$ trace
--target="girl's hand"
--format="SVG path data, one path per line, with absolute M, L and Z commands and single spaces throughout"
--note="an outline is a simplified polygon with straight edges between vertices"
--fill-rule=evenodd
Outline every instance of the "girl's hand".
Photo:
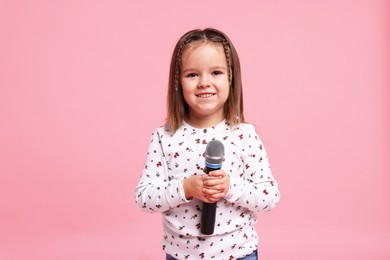
M 211 201 L 208 203 L 212 203 L 217 201 L 224 197 L 228 192 L 230 187 L 230 178 L 228 174 L 223 170 L 216 170 L 210 172 L 209 175 L 205 175 L 203 183 L 204 184 L 203 191 L 203 192 L 208 200 L 208 201 L 205 202 Z
M 194 175 L 184 180 L 183 185 L 184 190 L 186 198 L 189 199 L 192 197 L 196 198 L 207 203 L 214 203 L 222 198 L 228 193 L 230 185 L 230 180 L 229 175 L 222 170 L 217 170 L 209 173 L 209 175 Z

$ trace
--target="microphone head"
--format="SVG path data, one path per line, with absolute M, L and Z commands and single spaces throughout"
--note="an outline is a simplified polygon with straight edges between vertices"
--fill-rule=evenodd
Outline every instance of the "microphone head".
M 205 153 L 206 163 L 213 164 L 221 164 L 224 158 L 225 153 L 224 148 L 224 146 L 222 142 L 218 140 L 212 140 L 207 144 Z

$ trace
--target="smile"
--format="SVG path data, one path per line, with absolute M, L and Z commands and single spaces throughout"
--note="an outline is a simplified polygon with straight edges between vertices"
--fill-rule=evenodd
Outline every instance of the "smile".
M 206 93 L 204 94 L 200 94 L 196 95 L 197 97 L 202 98 L 208 98 L 215 95 L 214 93 Z

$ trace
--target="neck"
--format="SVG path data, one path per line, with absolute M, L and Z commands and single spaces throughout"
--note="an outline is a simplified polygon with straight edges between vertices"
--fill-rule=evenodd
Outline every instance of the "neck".
M 224 116 L 223 114 L 221 115 L 215 116 L 217 115 L 211 115 L 198 117 L 190 114 L 187 120 L 188 123 L 192 126 L 198 128 L 207 128 L 218 125 L 220 123 L 224 120 Z

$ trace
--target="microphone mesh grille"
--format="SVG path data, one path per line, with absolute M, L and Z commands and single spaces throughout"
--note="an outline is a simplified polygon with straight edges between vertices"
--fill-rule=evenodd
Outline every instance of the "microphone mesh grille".
M 206 161 L 209 163 L 215 164 L 222 163 L 224 156 L 224 146 L 222 142 L 218 140 L 212 140 L 207 144 L 205 153 Z

